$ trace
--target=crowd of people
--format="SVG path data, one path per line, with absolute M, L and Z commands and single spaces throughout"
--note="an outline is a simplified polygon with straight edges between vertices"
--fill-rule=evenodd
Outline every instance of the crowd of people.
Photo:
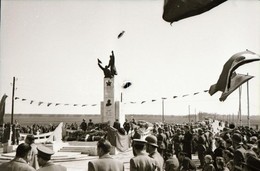
M 214 131 L 212 125 L 213 121 L 200 122 L 196 123 L 178 124 L 154 123 L 151 134 L 145 137 L 138 132 L 138 126 L 142 127 L 144 125 L 137 125 L 133 119 L 129 124 L 129 130 L 125 130 L 125 136 L 132 130 L 130 137 L 133 156 L 129 161 L 130 167 L 130 171 L 193 171 L 197 170 L 208 171 L 260 171 L 260 131 L 244 126 L 236 126 L 232 123 L 221 126 L 223 122 L 220 122 L 218 132 Z M 66 170 L 64 166 L 57 165 L 50 162 L 51 156 L 54 152 L 41 146 L 36 146 L 34 142 L 34 136 L 31 134 L 26 137 L 25 143 L 20 144 L 17 149 L 15 158 L 9 162 L 0 165 L 0 170 L 10 171 L 7 169 L 19 167 L 21 171 L 25 168 L 24 170 Z M 97 141 L 97 149 L 98 159 L 89 161 L 88 166 L 88 171 L 107 171 L 105 170 L 121 171 L 125 170 L 124 165 L 121 161 L 115 159 L 109 154 L 112 148 L 111 144 L 105 136 Z M 113 128 L 120 130 L 121 127 L 116 120 Z M 80 124 L 81 130 L 88 129 L 88 124 Z M 194 155 L 197 155 L 199 160 L 199 166 L 195 162 Z

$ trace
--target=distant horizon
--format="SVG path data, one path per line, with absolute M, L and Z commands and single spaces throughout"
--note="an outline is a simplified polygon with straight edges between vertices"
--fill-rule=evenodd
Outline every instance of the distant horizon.
M 14 116 L 17 115 L 76 115 L 74 116 L 81 115 L 102 115 L 100 114 L 79 114 L 67 113 L 69 114 L 59 113 L 61 114 L 56 113 L 52 114 L 48 113 L 15 113 Z M 231 115 L 238 116 L 238 114 L 225 114 L 215 113 L 199 112 L 201 113 L 197 113 L 196 115 L 203 114 L 212 115 Z M 190 116 L 195 116 L 194 112 L 190 114 L 166 114 L 163 116 L 187 116 L 192 115 Z M 136 114 L 124 114 L 127 115 L 145 115 L 158 116 L 156 115 L 162 116 L 162 114 L 138 114 L 134 113 Z M 253 114 L 249 116 L 258 116 L 259 116 L 260 119 L 260 116 L 258 114 Z M 247 114 L 241 114 L 241 116 L 248 116 Z M 5 113 L 5 115 L 11 115 L 11 113 Z

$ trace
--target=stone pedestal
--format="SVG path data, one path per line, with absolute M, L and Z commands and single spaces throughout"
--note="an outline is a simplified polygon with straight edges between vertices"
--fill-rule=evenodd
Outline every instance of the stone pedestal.
M 125 116 L 121 113 L 120 108 L 120 102 L 116 101 L 115 102 L 114 89 L 114 78 L 104 78 L 104 83 L 103 81 L 104 87 L 104 99 L 101 103 L 101 122 L 109 122 L 111 127 L 112 126 L 113 126 L 114 121 L 117 119 L 120 121 L 121 125 L 122 126 L 125 117 L 122 116 Z M 122 121 L 123 119 L 123 122 Z

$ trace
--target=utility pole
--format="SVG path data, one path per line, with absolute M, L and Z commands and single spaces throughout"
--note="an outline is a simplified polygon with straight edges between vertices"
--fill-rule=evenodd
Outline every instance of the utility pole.
M 190 105 L 188 106 L 189 118 L 189 124 L 190 122 Z
M 162 100 L 162 122 L 164 123 L 165 122 L 164 113 L 164 100 L 167 99 L 163 97 Z
M 13 84 L 12 95 L 12 102 L 11 115 L 11 125 L 13 125 L 13 121 L 14 109 L 14 103 L 15 89 L 15 77 L 13 77 L 13 82 L 12 86 Z
M 241 109 L 241 96 L 242 92 L 242 88 L 240 85 L 239 90 L 239 122 L 240 126 L 242 126 L 242 122 Z
M 250 129 L 250 118 L 249 105 L 249 81 L 247 81 L 247 114 L 248 112 L 247 120 L 247 124 Z M 247 74 L 248 76 L 248 73 Z

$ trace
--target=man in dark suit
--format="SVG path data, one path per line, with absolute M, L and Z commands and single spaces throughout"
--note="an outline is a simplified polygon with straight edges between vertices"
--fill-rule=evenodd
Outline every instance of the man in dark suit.
M 3 163 L 0 166 L 0 170 L 3 171 L 12 171 L 16 170 L 23 171 L 36 171 L 33 167 L 28 164 L 29 160 L 30 160 L 31 152 L 31 146 L 27 144 L 23 143 L 19 145 L 16 150 L 16 154 L 14 158 L 11 161 Z
M 192 158 L 192 142 L 193 136 L 191 132 L 190 133 L 190 129 L 188 125 L 185 125 L 184 127 L 185 135 L 184 133 L 183 144 L 183 153 L 184 151 L 191 160 Z
M 112 158 L 109 154 L 110 150 L 111 150 L 112 146 L 109 141 L 105 140 L 106 139 L 102 139 L 98 141 L 97 146 L 97 151 L 99 158 L 99 159 L 93 161 L 89 161 L 88 166 L 88 171 L 112 171 L 110 170 L 117 171 L 124 171 L 124 166 L 122 162 L 118 160 Z
M 164 169 L 163 167 L 164 165 L 164 160 L 160 153 L 157 150 L 158 146 L 157 144 L 157 140 L 156 136 L 152 135 L 150 135 L 145 138 L 146 142 L 147 140 L 146 147 L 146 152 L 148 152 L 150 157 L 154 159 L 157 163 L 158 169 L 156 170 L 161 171 L 165 170 Z

